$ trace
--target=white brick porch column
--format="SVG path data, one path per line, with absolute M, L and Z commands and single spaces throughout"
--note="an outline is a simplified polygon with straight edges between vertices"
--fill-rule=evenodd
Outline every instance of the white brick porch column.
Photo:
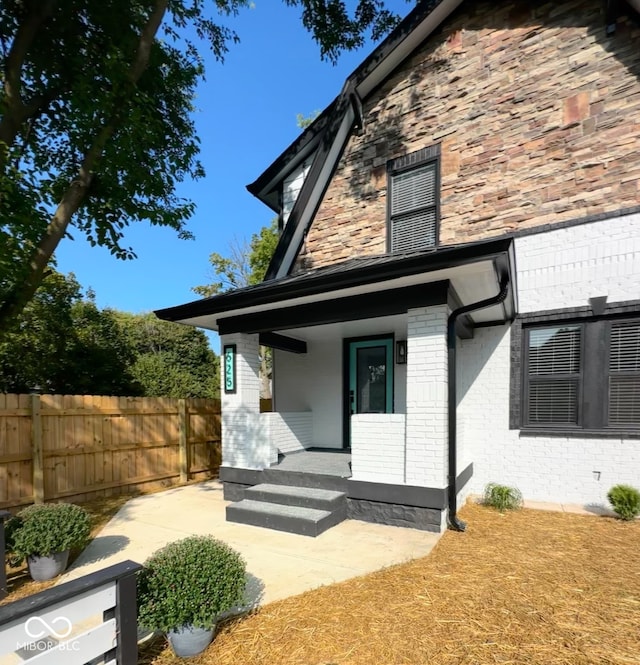
M 222 432 L 222 465 L 237 468 L 264 469 L 271 462 L 270 445 L 265 420 L 260 417 L 259 347 L 257 334 L 237 334 L 221 336 L 221 398 Z M 236 344 L 236 393 L 225 394 L 224 383 L 224 345 Z
M 447 442 L 448 430 L 447 413 L 447 345 L 446 341 L 448 306 L 442 305 L 412 309 L 408 311 L 407 350 L 407 403 L 406 426 L 406 483 L 410 485 L 440 488 L 447 487 Z

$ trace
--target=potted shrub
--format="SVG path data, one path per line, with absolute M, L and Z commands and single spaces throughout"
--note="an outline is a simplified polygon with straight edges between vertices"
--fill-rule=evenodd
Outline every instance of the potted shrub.
M 224 543 L 210 536 L 193 536 L 169 544 L 151 556 L 138 576 L 138 613 L 140 626 L 146 629 L 165 632 L 176 655 L 182 657 L 196 656 L 210 644 L 217 619 L 223 614 L 243 604 L 246 579 L 246 565 L 239 553 Z
M 84 546 L 89 538 L 91 526 L 90 515 L 77 504 L 42 504 L 29 506 L 17 514 L 18 523 L 12 535 L 12 554 L 19 560 L 26 559 L 31 577 L 38 582 L 51 579 L 63 572 L 67 566 L 70 549 Z

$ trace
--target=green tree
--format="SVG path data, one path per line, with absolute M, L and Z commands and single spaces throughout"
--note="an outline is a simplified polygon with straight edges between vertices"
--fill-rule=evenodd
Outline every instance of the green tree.
M 109 309 L 100 310 L 92 299 L 86 299 L 75 303 L 72 308 L 73 332 L 67 345 L 67 352 L 60 383 L 65 386 L 64 391 L 71 394 L 126 395 L 144 395 L 143 387 L 137 380 L 131 368 L 135 360 L 135 355 L 119 327 L 114 311 Z
M 74 276 L 53 272 L 44 279 L 42 286 L 14 324 L 0 340 L 0 392 L 24 393 L 36 389 L 45 392 L 68 394 L 139 394 L 140 390 L 128 369 L 134 358 L 109 311 L 100 311 L 91 299 L 83 299 L 81 288 Z
M 129 370 L 145 396 L 162 396 L 183 398 L 192 397 L 217 397 L 219 393 L 219 361 L 215 353 L 210 349 L 207 337 L 204 332 L 192 327 L 159 320 L 152 313 L 142 314 L 134 314 L 119 312 L 115 315 L 119 326 L 134 357 Z
M 0 56 L 1 60 L 0 121 L 0 331 L 7 329 L 36 292 L 59 243 L 73 227 L 93 244 L 105 246 L 120 259 L 134 258 L 134 250 L 124 244 L 123 228 L 140 220 L 175 229 L 181 237 L 189 237 L 185 226 L 194 205 L 176 196 L 176 183 L 204 175 L 198 157 L 199 146 L 192 118 L 194 90 L 204 73 L 203 60 L 189 34 L 208 42 L 215 58 L 221 59 L 237 35 L 223 23 L 251 2 L 247 0 L 83 0 L 4 0 L 0 5 Z M 360 0 L 351 12 L 341 0 L 284 0 L 288 5 L 302 9 L 302 22 L 320 46 L 321 56 L 335 61 L 341 49 L 359 47 L 369 30 L 377 39 L 397 21 L 380 0 Z
M 257 234 L 253 234 L 249 242 L 234 240 L 230 246 L 229 256 L 225 257 L 218 253 L 212 253 L 209 258 L 212 269 L 214 282 L 204 285 L 193 287 L 194 292 L 204 297 L 209 297 L 225 291 L 257 284 L 263 280 L 278 241 L 278 222 L 276 217 L 269 226 L 264 226 Z
M 183 397 L 215 397 L 218 393 L 219 366 L 217 356 L 210 348 L 205 333 L 196 329 L 158 320 L 151 314 L 135 315 L 97 307 L 90 292 L 86 297 L 74 276 L 53 272 L 45 277 L 41 287 L 0 342 L 0 392 L 23 393 L 33 390 L 65 394 L 127 395 Z
M 296 116 L 296 123 L 299 129 L 305 129 L 313 123 L 321 113 L 321 110 L 316 110 L 307 116 L 303 116 L 305 115 L 299 112 Z

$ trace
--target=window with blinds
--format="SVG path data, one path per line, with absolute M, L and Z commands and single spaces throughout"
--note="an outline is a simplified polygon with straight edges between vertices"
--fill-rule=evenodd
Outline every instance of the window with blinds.
M 611 427 L 631 427 L 640 424 L 640 322 L 621 322 L 611 324 L 609 340 L 609 375 L 608 398 L 608 422 Z
M 437 242 L 438 210 L 438 161 L 432 161 L 411 169 L 390 175 L 390 203 L 389 207 L 390 247 L 392 253 L 415 251 L 434 247 Z
M 580 388 L 581 366 L 581 325 L 537 329 L 528 330 L 528 384 L 527 415 L 528 423 L 532 425 L 553 425 L 574 426 L 578 424 L 579 413 L 578 404 Z
M 583 320 L 544 326 L 523 327 L 522 402 L 520 409 L 521 427 L 566 430 L 605 431 L 640 430 L 640 318 L 624 320 L 604 317 L 591 317 Z

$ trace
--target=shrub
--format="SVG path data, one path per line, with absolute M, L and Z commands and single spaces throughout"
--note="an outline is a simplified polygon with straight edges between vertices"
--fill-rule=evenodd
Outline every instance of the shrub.
M 16 516 L 12 516 L 4 523 L 5 535 L 5 550 L 6 560 L 10 563 L 8 564 L 16 566 L 20 563 L 21 558 L 16 556 L 15 551 L 15 534 L 22 524 L 22 520 Z
M 607 495 L 607 497 L 617 515 L 624 520 L 634 520 L 640 513 L 640 490 L 628 485 L 620 484 L 611 488 Z
M 483 499 L 484 504 L 495 508 L 502 512 L 506 510 L 515 510 L 521 508 L 523 503 L 523 498 L 521 493 L 517 488 L 495 483 L 490 483 L 485 487 Z
M 42 504 L 30 506 L 19 512 L 17 517 L 20 521 L 12 534 L 12 551 L 20 560 L 32 555 L 48 556 L 53 553 L 66 551 L 72 548 L 84 546 L 89 538 L 91 526 L 90 517 L 86 510 L 75 504 Z
M 169 544 L 151 556 L 145 563 L 145 568 L 138 574 L 138 608 L 140 625 L 148 629 L 168 632 L 187 626 L 208 629 L 213 627 L 219 615 L 243 603 L 246 578 L 245 563 L 239 553 L 224 543 L 210 536 L 193 536 Z

